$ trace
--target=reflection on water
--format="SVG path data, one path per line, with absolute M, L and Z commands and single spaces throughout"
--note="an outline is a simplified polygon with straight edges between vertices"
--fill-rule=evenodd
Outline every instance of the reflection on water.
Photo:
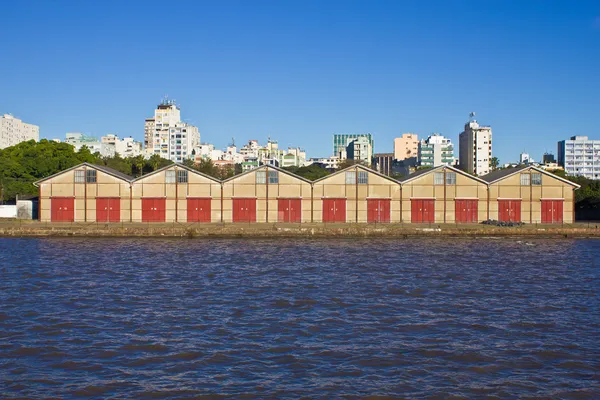
M 279 398 L 385 395 L 410 397 L 437 396 L 467 396 L 599 398 L 598 377 L 600 370 L 600 302 L 597 295 L 600 281 L 600 241 L 580 240 L 565 241 L 500 239 L 332 240 L 274 239 L 258 240 L 104 239 L 0 239 L 0 392 L 4 397 L 95 396 L 100 398 L 145 397 L 193 397 L 205 394 L 248 395 Z

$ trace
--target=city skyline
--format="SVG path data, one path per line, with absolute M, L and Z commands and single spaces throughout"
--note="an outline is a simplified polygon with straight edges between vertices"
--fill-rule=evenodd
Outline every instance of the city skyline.
M 600 69 L 600 54 L 589 50 L 600 46 L 599 5 L 595 2 L 541 4 L 526 1 L 516 4 L 468 3 L 459 10 L 445 2 L 401 3 L 350 3 L 333 1 L 325 3 L 234 2 L 235 6 L 185 2 L 158 14 L 152 10 L 160 3 L 130 3 L 119 5 L 119 13 L 94 3 L 55 2 L 10 3 L 2 10 L 6 17 L 0 32 L 12 40 L 3 53 L 10 62 L 0 65 L 3 87 L 0 110 L 41 127 L 41 137 L 52 139 L 74 130 L 99 136 L 110 133 L 143 141 L 143 120 L 166 93 L 185 108 L 185 121 L 198 127 L 205 141 L 224 149 L 232 136 L 241 142 L 275 136 L 283 146 L 292 143 L 303 146 L 312 157 L 329 157 L 331 134 L 371 132 L 377 141 L 374 152 L 392 152 L 393 138 L 412 131 L 423 137 L 436 131 L 456 142 L 470 111 L 475 111 L 481 123 L 495 128 L 494 155 L 504 162 L 517 161 L 517 148 L 539 158 L 545 152 L 557 153 L 556 142 L 584 132 L 593 138 L 598 119 L 600 85 L 594 72 Z M 164 33 L 153 28 L 163 16 L 185 15 L 202 17 L 202 24 L 183 24 Z M 160 48 L 187 56 L 169 63 L 148 63 L 148 55 Z M 484 19 L 485 23 L 473 31 L 471 22 Z M 27 30 L 23 29 L 23 15 L 28 15 Z

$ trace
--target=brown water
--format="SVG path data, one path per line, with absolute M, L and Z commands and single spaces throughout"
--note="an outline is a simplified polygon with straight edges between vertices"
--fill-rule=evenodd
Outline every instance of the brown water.
M 333 240 L 274 239 L 262 240 L 116 239 L 0 239 L 0 397 L 190 398 L 218 394 L 256 398 L 354 398 L 369 395 L 416 398 L 475 398 L 491 396 L 502 398 L 600 398 L 600 285 L 600 241 L 491 239 Z

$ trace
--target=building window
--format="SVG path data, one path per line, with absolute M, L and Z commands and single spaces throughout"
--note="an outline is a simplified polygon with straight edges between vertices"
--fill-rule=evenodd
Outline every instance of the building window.
M 86 182 L 89 183 L 96 183 L 97 181 L 97 171 L 92 169 L 88 169 L 87 171 L 86 169 Z
M 530 184 L 530 175 L 528 174 L 521 174 L 520 176 L 520 180 L 521 186 L 529 186 Z
M 542 177 L 541 173 L 532 173 L 531 176 L 531 183 L 532 185 L 536 185 L 538 186 L 542 184 Z
M 455 185 L 456 183 L 456 173 L 454 172 L 446 172 L 446 185 Z
M 256 184 L 266 184 L 266 171 L 262 170 L 264 171 L 257 171 L 256 174 Z
M 434 175 L 434 185 L 443 185 L 444 183 L 444 173 L 442 172 L 435 172 Z
M 166 172 L 166 183 L 175 183 L 176 181 L 176 171 L 174 170 L 169 170 L 167 171 Z
M 75 183 L 85 183 L 86 179 L 85 178 L 85 171 L 83 170 L 76 170 L 75 173 Z
M 348 184 L 355 184 L 356 182 L 356 175 L 355 171 L 347 171 L 345 177 L 345 183 Z
M 279 183 L 278 176 L 278 171 L 269 170 L 269 184 L 277 184 Z
M 368 172 L 364 171 L 358 171 L 358 184 L 368 184 Z
M 188 171 L 186 170 L 178 170 L 178 183 L 188 183 Z

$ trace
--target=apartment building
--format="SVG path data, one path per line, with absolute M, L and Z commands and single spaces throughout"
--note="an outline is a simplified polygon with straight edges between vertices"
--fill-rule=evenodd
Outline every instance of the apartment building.
M 443 165 L 454 165 L 455 160 L 454 153 L 454 148 L 451 140 L 439 134 L 435 133 L 427 138 L 420 141 L 418 149 L 418 160 L 420 166 L 437 167 Z
M 591 140 L 586 136 L 572 136 L 569 140 L 565 140 L 558 142 L 558 164 L 563 167 L 567 175 L 576 176 L 581 176 L 595 180 L 600 179 L 600 140 Z
M 492 146 L 492 127 L 480 125 L 476 120 L 472 120 L 465 124 L 464 131 L 459 136 L 459 168 L 464 171 L 477 176 L 485 175 L 491 172 Z
M 181 162 L 191 157 L 193 149 L 200 144 L 200 135 L 197 127 L 181 121 L 180 108 L 176 105 L 174 100 L 169 100 L 165 98 L 157 107 L 154 114 L 154 118 L 147 118 L 145 121 L 145 133 L 146 155 L 159 154 L 162 158 L 169 159 L 175 162 Z
M 400 137 L 394 139 L 394 157 L 396 161 L 402 161 L 406 164 L 411 165 L 416 165 L 417 163 L 419 142 L 417 134 L 411 133 L 405 133 Z
M 4 114 L 0 119 L 0 149 L 12 146 L 25 141 L 32 140 L 39 141 L 39 126 L 31 124 L 25 123 L 21 120 L 9 114 Z
M 373 149 L 370 142 L 366 137 L 363 136 L 355 139 L 349 139 L 349 142 L 346 148 L 346 155 L 347 159 L 357 161 L 365 165 L 371 165 L 373 154 Z
M 109 146 L 113 148 L 113 153 L 118 154 L 124 158 L 130 157 L 134 157 L 142 154 L 142 144 L 136 141 L 131 137 L 120 139 L 117 135 L 109 134 L 101 137 L 100 142 Z
M 333 134 L 333 156 L 336 156 L 343 160 L 347 158 L 347 148 L 350 142 L 361 137 L 366 138 L 369 143 L 371 147 L 372 152 L 374 148 L 374 141 L 371 133 L 364 134 Z

